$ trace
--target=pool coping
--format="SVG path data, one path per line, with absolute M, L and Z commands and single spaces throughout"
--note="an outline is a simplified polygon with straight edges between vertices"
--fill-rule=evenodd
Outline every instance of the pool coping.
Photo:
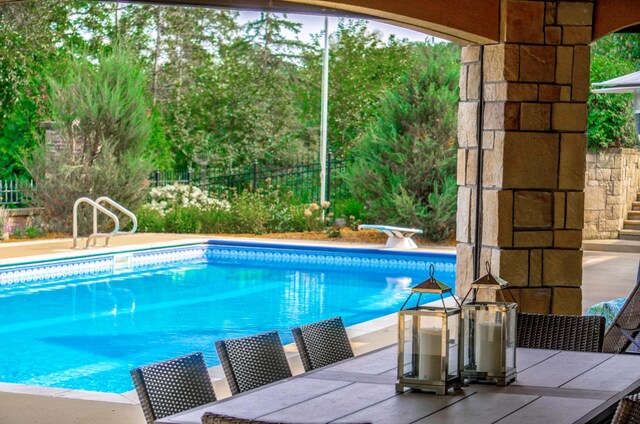
M 194 245 L 210 244 L 233 245 L 241 242 L 246 246 L 262 247 L 277 246 L 281 248 L 292 248 L 296 246 L 302 246 L 307 249 L 312 250 L 341 249 L 357 249 L 363 253 L 389 254 L 401 252 L 409 256 L 418 256 L 422 254 L 441 255 L 449 256 L 456 253 L 455 247 L 437 246 L 421 247 L 417 249 L 394 249 L 384 248 L 384 245 L 370 244 L 304 240 L 282 239 L 266 239 L 219 237 L 208 237 L 204 238 L 193 238 L 180 241 L 175 240 L 114 247 L 104 247 L 88 249 L 71 249 L 58 253 L 27 256 L 15 258 L 0 259 L 0 268 L 29 265 L 36 263 L 47 263 L 57 261 L 90 258 L 114 254 L 127 253 L 134 251 L 146 251 L 164 248 L 179 247 Z M 0 248 L 9 248 L 13 245 L 25 245 L 25 243 L 40 243 L 44 241 L 5 243 Z
M 408 250 L 404 249 L 387 249 L 380 245 L 357 243 L 331 242 L 303 240 L 262 239 L 221 237 L 207 237 L 139 244 L 133 245 L 84 250 L 71 250 L 59 253 L 12 258 L 0 260 L 0 269 L 18 266 L 27 266 L 32 264 L 89 258 L 127 253 L 188 246 L 218 244 L 223 246 L 238 245 L 256 247 L 301 248 L 312 250 L 356 250 L 360 253 L 391 254 L 401 253 L 416 256 L 426 255 L 449 256 L 455 253 L 455 248 L 445 247 L 431 247 Z M 122 393 L 103 392 L 49 387 L 12 383 L 0 382 L 0 393 L 35 396 L 45 396 L 51 398 L 69 399 L 126 405 L 135 405 L 139 404 L 135 390 Z M 397 337 L 397 312 L 347 327 L 347 332 L 357 356 L 379 348 L 393 344 Z M 220 364 L 209 368 L 217 399 L 222 399 L 231 395 Z M 294 342 L 284 346 L 293 374 L 296 375 L 304 371 Z M 1 248 L 9 248 L 12 243 L 7 243 Z

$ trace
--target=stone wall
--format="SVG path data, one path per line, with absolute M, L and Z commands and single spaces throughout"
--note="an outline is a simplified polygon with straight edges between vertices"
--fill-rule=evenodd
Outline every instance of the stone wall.
M 635 200 L 640 184 L 640 149 L 625 149 L 617 148 L 598 153 L 589 152 L 586 157 L 587 171 L 585 177 L 585 224 L 583 234 L 584 239 L 613 239 L 618 238 L 619 232 L 630 208 L 631 202 Z
M 41 213 L 41 209 L 37 208 L 21 208 L 17 209 L 8 209 L 8 226 L 11 233 L 17 228 L 21 228 L 30 225 L 30 221 L 33 216 L 36 216 Z

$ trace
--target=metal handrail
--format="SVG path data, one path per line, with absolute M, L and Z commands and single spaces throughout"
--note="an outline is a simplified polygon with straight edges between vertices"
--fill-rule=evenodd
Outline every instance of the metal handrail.
M 88 204 L 94 208 L 94 219 L 97 215 L 97 209 L 109 217 L 114 221 L 114 228 L 112 232 L 108 233 L 97 233 L 97 219 L 94 220 L 94 232 L 88 237 L 85 248 L 89 247 L 91 240 L 94 240 L 98 237 L 106 237 L 105 247 L 106 245 L 107 247 L 109 238 L 116 235 L 119 229 L 119 220 L 117 216 L 106 208 L 87 197 L 81 197 L 75 201 L 73 208 L 73 249 L 77 249 L 78 227 L 77 223 L 78 219 L 78 208 L 81 203 L 84 203 Z
M 122 213 L 130 218 L 133 224 L 132 229 L 128 231 L 123 231 L 119 230 L 117 234 L 133 234 L 137 231 L 138 225 L 137 217 L 132 212 L 110 198 L 106 196 L 98 197 L 95 202 L 98 204 L 100 204 L 104 202 L 110 205 Z M 94 217 L 93 215 L 94 223 L 94 232 L 97 232 L 97 212 L 94 208 Z

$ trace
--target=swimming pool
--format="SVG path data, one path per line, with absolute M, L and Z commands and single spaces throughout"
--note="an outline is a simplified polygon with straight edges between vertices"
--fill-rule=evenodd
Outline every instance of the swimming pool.
M 396 312 L 413 286 L 428 277 L 428 266 L 434 263 L 437 278 L 454 286 L 455 259 L 453 255 L 366 249 L 324 248 L 305 246 L 225 243 L 217 242 L 158 250 L 138 251 L 115 255 L 101 255 L 61 262 L 27 264 L 19 267 L 0 267 L 0 352 L 0 381 L 63 388 L 122 393 L 132 389 L 129 373 L 130 368 L 201 350 L 209 366 L 219 364 L 214 346 L 216 340 L 278 330 L 285 344 L 292 342 L 290 327 L 340 315 L 348 326 Z

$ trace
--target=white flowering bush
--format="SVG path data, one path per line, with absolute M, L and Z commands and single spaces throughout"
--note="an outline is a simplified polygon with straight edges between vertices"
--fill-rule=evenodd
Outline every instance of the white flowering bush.
M 221 200 L 209 197 L 207 193 L 203 191 L 199 188 L 191 185 L 182 185 L 177 183 L 158 188 L 153 188 L 150 193 L 150 202 L 144 207 L 157 212 L 164 217 L 168 212 L 178 207 L 186 208 L 191 207 L 205 210 L 204 209 L 224 211 L 229 211 L 231 207 L 230 203 L 225 200 Z
M 281 191 L 278 186 L 257 189 L 256 191 L 231 189 L 223 191 L 218 198 L 212 197 L 198 188 L 192 186 L 175 184 L 151 190 L 148 203 L 138 211 L 139 227 L 141 232 L 215 234 L 258 234 L 284 232 L 323 231 L 333 222 L 323 220 L 323 214 L 330 206 L 329 202 L 315 203 L 300 203 L 290 191 Z

